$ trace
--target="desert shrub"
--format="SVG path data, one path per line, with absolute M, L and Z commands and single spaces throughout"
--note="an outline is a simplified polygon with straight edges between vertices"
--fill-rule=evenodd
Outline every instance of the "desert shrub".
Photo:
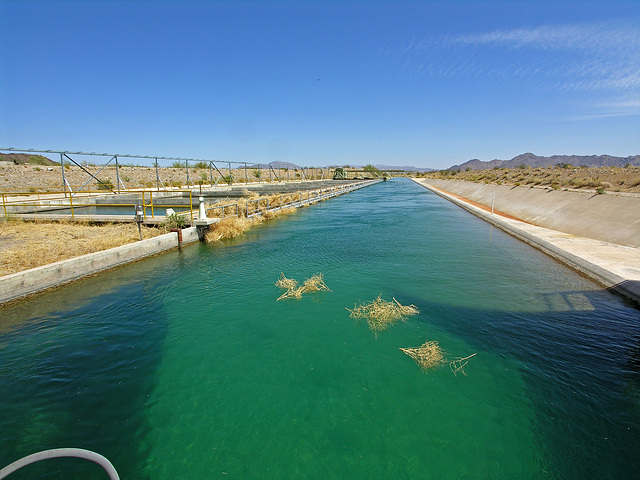
M 187 222 L 184 216 L 179 215 L 176 211 L 166 216 L 162 224 L 165 227 L 169 229 L 174 228 L 179 228 L 181 229 L 187 227 Z
M 113 190 L 114 186 L 111 180 L 107 178 L 107 179 L 97 183 L 97 189 L 100 190 Z

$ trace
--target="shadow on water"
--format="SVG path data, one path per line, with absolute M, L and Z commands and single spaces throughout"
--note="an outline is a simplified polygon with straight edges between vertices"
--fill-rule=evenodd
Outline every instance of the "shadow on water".
M 473 362 L 482 362 L 483 351 L 515 362 L 528 388 L 528 394 L 535 413 L 534 431 L 545 478 L 579 479 L 592 478 L 605 479 L 640 478 L 640 423 L 640 339 L 636 314 L 624 315 L 623 311 L 611 308 L 610 292 L 597 291 L 569 291 L 545 294 L 546 310 L 539 312 L 520 312 L 498 311 L 442 304 L 404 295 L 399 291 L 394 294 L 416 305 L 424 314 L 420 320 L 463 341 L 477 355 L 466 368 L 468 375 L 473 375 Z M 633 302 L 619 299 L 627 307 L 635 307 Z M 472 353 L 464 351 L 454 356 Z
M 181 252 L 170 252 L 171 264 L 162 256 L 109 272 L 97 277 L 63 287 L 5 307 L 0 312 L 0 447 L 0 468 L 22 457 L 44 449 L 70 447 L 89 449 L 105 456 L 113 463 L 122 478 L 139 478 L 148 454 L 141 439 L 149 432 L 143 412 L 154 387 L 154 374 L 160 360 L 168 322 L 158 285 L 171 284 L 174 273 L 198 249 L 186 249 Z M 105 472 L 96 464 L 80 459 L 58 459 L 35 463 L 12 474 L 11 479 L 44 478 L 105 478 Z M 161 271 L 151 281 L 155 269 Z

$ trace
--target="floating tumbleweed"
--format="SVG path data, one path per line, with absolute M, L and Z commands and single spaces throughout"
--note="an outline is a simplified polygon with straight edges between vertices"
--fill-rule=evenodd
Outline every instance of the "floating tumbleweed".
M 285 273 L 281 273 L 280 279 L 275 283 L 275 286 L 279 287 L 279 288 L 287 290 L 294 289 L 298 287 L 298 282 L 294 279 L 287 278 L 284 274 Z
M 428 341 L 418 348 L 400 348 L 400 350 L 411 357 L 420 367 L 426 374 L 429 369 L 442 365 L 444 362 L 444 355 L 442 350 L 437 341 Z
M 317 274 L 304 281 L 303 287 L 305 292 L 322 291 L 331 291 L 324 282 L 323 275 L 321 274 Z
M 276 300 L 278 301 L 282 299 L 291 298 L 297 299 L 301 298 L 304 293 L 320 291 L 331 291 L 324 282 L 323 275 L 318 273 L 305 281 L 301 287 L 295 279 L 288 278 L 281 272 L 281 278 L 274 284 L 278 287 L 287 290 Z
M 444 353 L 437 341 L 427 341 L 422 346 L 415 348 L 399 348 L 402 352 L 410 356 L 420 367 L 427 374 L 429 369 L 438 367 L 448 362 L 451 370 L 456 377 L 458 372 L 467 375 L 463 368 L 468 364 L 468 360 L 476 355 L 476 353 L 463 358 L 459 357 L 451 361 L 445 360 Z
M 393 297 L 393 302 L 387 302 L 379 296 L 369 303 L 356 306 L 352 309 L 346 308 L 350 313 L 351 317 L 357 319 L 366 319 L 370 329 L 376 333 L 386 329 L 398 321 L 404 319 L 404 317 L 418 314 L 419 310 L 413 305 L 406 306 L 402 305 Z

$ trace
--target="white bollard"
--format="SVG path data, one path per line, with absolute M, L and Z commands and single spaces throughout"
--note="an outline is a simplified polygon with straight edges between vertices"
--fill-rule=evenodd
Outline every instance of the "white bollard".
M 206 214 L 204 202 L 204 197 L 199 197 L 199 220 L 203 220 L 206 219 Z

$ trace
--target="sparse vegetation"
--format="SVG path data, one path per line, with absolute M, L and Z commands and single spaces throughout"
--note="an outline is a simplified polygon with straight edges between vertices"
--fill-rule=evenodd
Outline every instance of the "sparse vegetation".
M 184 215 L 180 215 L 178 212 L 174 212 L 165 216 L 165 220 L 163 222 L 163 226 L 167 229 L 178 228 L 182 229 L 187 227 L 187 221 Z
M 107 179 L 101 180 L 102 181 L 96 183 L 96 186 L 98 190 L 110 190 L 110 191 L 114 189 L 114 186 L 112 182 L 109 178 L 105 178 Z
M 140 239 L 136 223 L 116 224 L 83 224 L 67 222 L 25 222 L 19 219 L 10 218 L 6 220 L 0 220 L 0 276 L 6 275 L 86 254 L 95 252 L 134 242 Z M 151 238 L 164 233 L 165 230 L 142 225 L 143 238 Z
M 512 169 L 498 167 L 488 170 L 472 170 L 458 171 L 444 170 L 436 172 L 429 172 L 424 176 L 428 178 L 454 179 L 480 183 L 492 184 L 540 186 L 555 189 L 582 189 L 594 191 L 603 191 L 615 185 L 618 192 L 640 193 L 640 167 L 631 166 L 621 167 L 575 167 L 569 164 L 559 164 L 554 167 L 532 168 L 522 164 Z

